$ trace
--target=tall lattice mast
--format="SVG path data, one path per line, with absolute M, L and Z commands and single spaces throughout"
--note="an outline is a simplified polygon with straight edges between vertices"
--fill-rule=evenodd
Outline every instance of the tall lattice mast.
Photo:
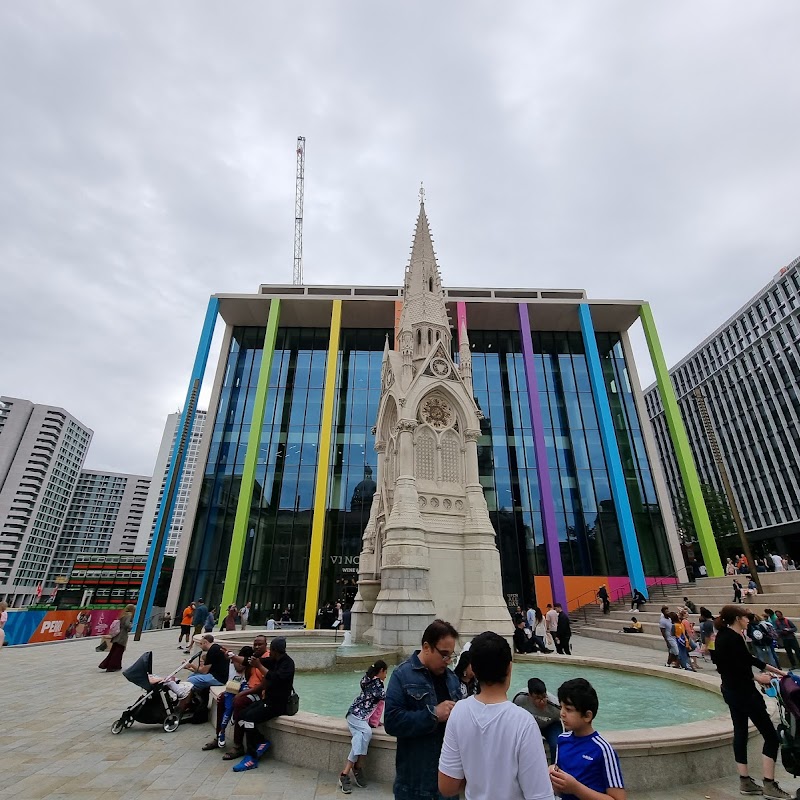
M 303 236 L 304 175 L 305 155 L 305 137 L 299 136 L 297 140 L 296 157 L 297 155 L 296 174 L 295 221 L 294 242 L 294 258 L 293 285 L 303 285 L 303 269 L 302 262 Z

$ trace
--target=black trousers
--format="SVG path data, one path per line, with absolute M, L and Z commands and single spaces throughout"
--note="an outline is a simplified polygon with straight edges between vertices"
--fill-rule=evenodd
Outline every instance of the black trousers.
M 563 635 L 557 638 L 554 637 L 555 644 L 556 650 L 558 654 L 564 654 L 571 655 L 570 642 L 571 634 L 564 636 Z
M 240 720 L 249 724 L 245 726 L 246 740 L 246 752 L 255 758 L 257 747 L 267 739 L 259 729 L 258 725 L 285 713 L 285 708 L 280 708 L 264 700 L 259 700 L 243 710 L 240 715 Z
M 785 637 L 781 640 L 792 667 L 796 667 L 800 658 L 800 647 L 795 636 Z
M 739 764 L 747 765 L 748 723 L 748 719 L 752 721 L 764 740 L 762 754 L 774 760 L 777 759 L 779 748 L 779 737 L 767 711 L 762 694 L 753 686 L 751 690 L 743 693 L 722 689 L 723 697 L 729 708 L 734 730 L 734 740 L 733 744 L 735 761 Z

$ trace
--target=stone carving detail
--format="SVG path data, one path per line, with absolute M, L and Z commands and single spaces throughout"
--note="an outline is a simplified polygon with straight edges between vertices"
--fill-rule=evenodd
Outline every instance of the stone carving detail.
M 421 417 L 423 421 L 438 429 L 443 429 L 449 427 L 453 419 L 453 412 L 449 404 L 441 397 L 433 396 L 426 399 L 423 403 L 421 409 Z
M 471 430 L 467 429 L 469 430 L 465 430 L 464 435 L 465 440 L 471 442 L 477 442 L 481 434 L 479 430 Z
M 450 510 L 452 506 L 452 501 L 448 498 L 449 499 L 444 499 L 442 504 L 444 509 L 446 510 Z
M 417 478 L 430 480 L 432 481 L 436 479 L 436 461 L 435 457 L 436 451 L 436 446 L 433 432 L 428 429 L 422 429 L 415 444 L 416 474 Z
M 461 466 L 462 462 L 460 442 L 455 434 L 451 432 L 444 432 L 442 440 L 441 447 L 442 481 L 453 483 L 461 483 L 462 479 L 462 470 Z
M 413 432 L 417 428 L 418 424 L 416 421 L 410 420 L 402 420 L 397 423 L 396 428 L 398 432 Z
M 434 374 L 438 377 L 448 377 L 450 372 L 450 367 L 446 360 L 442 358 L 435 358 L 431 363 L 431 367 Z
M 424 509 L 427 504 L 426 498 L 423 496 L 419 496 L 418 499 L 418 505 L 420 509 L 420 510 Z
M 455 508 L 459 511 L 463 510 L 464 503 L 461 499 L 457 499 L 455 502 Z
M 439 507 L 439 502 L 438 498 L 434 497 L 430 499 L 430 504 L 431 508 L 435 509 Z

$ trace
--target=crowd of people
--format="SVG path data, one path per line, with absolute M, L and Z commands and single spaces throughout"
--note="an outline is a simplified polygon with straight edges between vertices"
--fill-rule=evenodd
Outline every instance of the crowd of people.
M 781 556 L 775 551 L 754 559 L 755 572 L 766 572 L 797 571 L 797 566 L 794 560 L 787 554 Z M 727 558 L 725 568 L 726 575 L 730 576 L 751 574 L 752 570 L 747 557 L 743 554 L 736 554 L 732 557 Z
M 397 800 L 447 800 L 465 793 L 467 800 L 499 797 L 526 800 L 604 798 L 622 800 L 626 797 L 619 759 L 613 748 L 593 727 L 599 708 L 598 694 L 586 679 L 569 679 L 552 694 L 540 678 L 529 679 L 525 690 L 508 699 L 514 656 L 506 638 L 491 632 L 481 634 L 458 650 L 458 631 L 440 618 L 426 627 L 419 647 L 388 676 L 388 664 L 379 658 L 367 669 L 345 717 L 351 737 L 350 751 L 337 777 L 337 788 L 346 794 L 366 786 L 365 765 L 374 731 L 382 724 L 397 741 L 394 795 Z M 778 800 L 792 797 L 774 780 L 779 738 L 759 689 L 788 674 L 779 667 L 777 649 L 782 646 L 792 667 L 800 665 L 797 625 L 780 611 L 766 608 L 760 614 L 739 604 L 725 605 L 717 616 L 683 596 L 683 605 L 674 610 L 663 605 L 658 626 L 667 648 L 667 667 L 695 671 L 700 658 L 712 661 L 721 677 L 723 699 L 729 708 L 734 730 L 733 750 L 742 793 Z M 255 769 L 270 746 L 260 724 L 288 712 L 296 670 L 284 637 L 275 637 L 270 644 L 262 633 L 235 653 L 214 639 L 215 612 L 200 597 L 182 613 L 179 645 L 187 654 L 194 638 L 202 657 L 185 665 L 191 674 L 185 680 L 164 682 L 178 699 L 178 710 L 183 713 L 211 687 L 225 687 L 217 698 L 216 733 L 202 750 L 224 751 L 223 760 L 237 762 L 232 769 L 239 772 Z M 569 616 L 559 603 L 547 605 L 545 613 L 534 604 L 513 612 L 513 651 L 519 654 L 558 652 L 571 655 Z M 100 667 L 112 671 L 120 668 L 134 608 L 128 607 L 108 640 L 110 652 Z M 750 776 L 747 760 L 748 726 L 751 721 L 763 738 L 763 785 Z M 318 611 L 320 628 L 349 627 L 346 608 L 328 603 Z M 221 630 L 247 629 L 251 603 L 239 608 L 229 605 L 221 621 Z M 626 632 L 641 633 L 644 626 L 633 616 Z M 630 608 L 639 608 L 644 599 L 634 599 Z M 232 743 L 227 737 L 228 726 L 233 726 Z
M 524 615 L 519 605 L 512 615 L 514 626 L 513 640 L 514 650 L 517 654 L 544 653 L 551 653 L 555 650 L 559 654 L 570 655 L 572 631 L 569 616 L 560 603 L 547 604 L 544 615 L 540 608 L 531 603 Z

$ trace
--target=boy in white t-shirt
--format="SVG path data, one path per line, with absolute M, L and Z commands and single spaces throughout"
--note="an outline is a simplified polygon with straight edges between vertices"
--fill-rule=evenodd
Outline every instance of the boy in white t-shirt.
M 438 789 L 442 797 L 453 797 L 465 790 L 466 800 L 552 800 L 553 793 L 539 727 L 531 715 L 508 700 L 507 695 L 511 677 L 512 656 L 508 641 L 494 632 L 485 632 L 474 638 L 470 647 L 471 665 L 481 688 L 480 694 L 457 702 L 450 713 L 439 762 Z

